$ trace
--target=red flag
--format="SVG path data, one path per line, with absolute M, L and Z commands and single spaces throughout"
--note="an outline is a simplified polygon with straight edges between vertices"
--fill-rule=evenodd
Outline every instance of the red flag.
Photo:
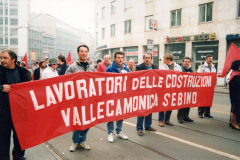
M 69 66 L 71 63 L 71 52 L 69 52 L 66 58 L 66 61 Z
M 237 46 L 232 43 L 227 54 L 227 55 L 224 65 L 222 72 L 222 73 L 221 77 L 225 77 L 228 72 L 230 67 L 231 67 L 232 62 L 235 60 L 240 60 L 240 50 Z
M 26 64 L 26 68 L 29 69 L 27 57 L 27 51 L 26 53 L 21 61 L 22 63 L 24 61 Z
M 72 56 L 72 65 L 74 62 L 74 58 Z
M 43 61 L 45 58 L 45 53 L 42 58 Z

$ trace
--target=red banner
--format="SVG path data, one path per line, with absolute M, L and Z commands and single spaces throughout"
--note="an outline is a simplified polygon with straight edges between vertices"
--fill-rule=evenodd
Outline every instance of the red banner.
M 13 123 L 17 133 L 22 149 L 26 149 L 34 146 L 71 131 L 76 130 L 84 130 L 100 123 L 111 121 L 115 121 L 132 117 L 141 116 L 145 116 L 153 112 L 157 112 L 178 109 L 188 107 L 211 106 L 216 82 L 216 73 L 187 73 L 175 71 L 157 70 L 147 70 L 135 72 L 118 74 L 112 73 L 88 72 L 80 72 L 48 79 L 12 85 L 10 93 L 9 92 Z

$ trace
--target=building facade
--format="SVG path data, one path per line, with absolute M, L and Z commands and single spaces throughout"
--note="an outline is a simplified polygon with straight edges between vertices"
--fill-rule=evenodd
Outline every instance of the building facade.
M 23 4 L 20 5 L 18 1 L 19 0 L 0 0 L 0 48 L 1 50 L 6 49 L 10 49 L 10 48 L 16 52 L 18 55 L 18 36 L 19 12 L 19 8 L 22 6 L 27 9 L 28 8 L 29 4 L 29 0 L 23 0 Z M 29 10 L 26 10 L 26 11 L 27 12 Z
M 184 56 L 191 57 L 191 66 L 195 72 L 199 65 L 203 64 L 207 54 L 213 54 L 213 62 L 219 73 L 222 70 L 225 60 L 227 52 L 232 42 L 240 48 L 240 4 L 239 0 L 196 0 L 192 1 L 182 0 L 132 0 L 106 0 L 104 1 L 96 0 L 96 42 L 96 50 L 95 57 L 103 58 L 104 54 L 110 54 L 112 61 L 114 51 L 123 51 L 125 54 L 125 62 L 132 58 L 139 64 L 143 62 L 143 53 L 149 51 L 153 53 L 153 63 L 158 66 L 163 65 L 163 56 L 167 53 L 172 53 L 176 62 L 181 64 Z M 218 78 L 217 85 L 225 85 L 225 78 Z M 152 45 L 147 44 L 153 40 Z

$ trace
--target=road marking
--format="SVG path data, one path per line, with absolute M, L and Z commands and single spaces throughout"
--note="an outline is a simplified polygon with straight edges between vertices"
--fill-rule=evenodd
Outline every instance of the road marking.
M 230 111 L 229 113 L 222 112 L 211 110 L 211 112 L 215 112 L 219 113 L 226 114 L 230 115 Z
M 153 133 L 175 140 L 189 145 L 199 148 L 200 148 L 204 150 L 208 150 L 207 151 L 215 153 L 226 157 L 238 160 L 240 160 L 240 157 L 233 155 L 220 151 L 214 149 L 201 145 L 188 141 L 181 139 L 177 137 L 176 137 L 166 134 L 156 131 L 157 132 L 151 132 Z M 124 121 L 122 122 L 124 123 L 131 126 L 136 127 L 136 124 L 131 123 Z
M 214 104 L 214 103 L 211 105 L 221 107 L 226 107 L 230 108 L 232 106 L 226 105 Z

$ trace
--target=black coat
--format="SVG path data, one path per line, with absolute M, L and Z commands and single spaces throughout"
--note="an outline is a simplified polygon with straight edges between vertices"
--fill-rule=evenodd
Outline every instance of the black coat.
M 60 73 L 59 75 L 64 75 L 66 71 L 69 66 L 66 64 L 68 63 L 64 63 Z
M 230 98 L 231 104 L 231 112 L 234 111 L 232 112 L 238 116 L 240 116 L 240 76 L 237 75 L 233 77 L 229 83 Z
M 147 68 L 144 62 L 140 64 L 136 67 L 136 71 L 141 70 L 147 70 Z M 152 65 L 152 69 L 158 69 L 155 65 L 151 64 Z
M 31 81 L 31 77 L 29 75 L 29 71 L 26 69 L 17 65 L 16 66 L 16 67 L 19 73 L 21 82 L 24 82 Z M 5 107 L 10 104 L 9 103 L 8 93 L 4 92 L 3 93 L 0 89 L 0 112 Z M 0 85 L 8 84 L 6 75 L 7 75 L 6 73 L 7 69 L 0 65 Z
M 33 74 L 34 78 L 34 80 L 39 80 L 40 78 L 40 67 L 39 67 L 35 69 Z
M 193 72 L 193 71 L 190 66 L 189 69 L 187 69 L 182 65 L 181 67 L 183 72 Z

